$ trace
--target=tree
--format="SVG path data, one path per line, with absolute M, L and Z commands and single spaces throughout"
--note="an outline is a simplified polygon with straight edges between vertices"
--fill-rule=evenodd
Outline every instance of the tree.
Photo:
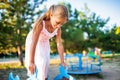
M 103 39 L 104 39 L 103 42 L 104 40 L 103 45 L 104 50 L 110 50 L 114 52 L 116 51 L 119 52 L 120 50 L 120 35 L 116 34 L 116 30 L 117 26 L 115 24 L 112 29 L 108 31 L 106 31 Z
M 85 5 L 85 9 L 82 11 L 78 11 L 79 15 L 79 27 L 84 31 L 82 32 L 86 32 L 88 36 L 87 35 L 88 39 L 84 42 L 87 44 L 87 47 L 92 47 L 92 48 L 96 46 L 101 47 L 102 47 L 102 43 L 100 42 L 99 41 L 103 34 L 104 34 L 104 30 L 103 29 L 109 20 L 109 18 L 105 19 L 101 18 L 101 17 L 96 15 L 96 13 L 92 12 L 88 9 L 87 5 Z
M 109 18 L 107 19 L 103 19 L 99 16 L 98 16 L 94 13 L 89 10 L 86 4 L 85 7 L 83 11 L 82 10 L 80 11 L 76 10 L 78 9 L 71 10 L 71 6 L 72 7 L 70 4 L 66 4 L 62 3 L 67 6 L 69 13 L 69 20 L 64 26 L 63 24 L 62 30 L 62 34 L 63 42 L 65 49 L 66 52 L 68 53 L 72 53 L 81 52 L 83 50 L 88 48 L 89 47 L 96 47 L 94 46 L 102 47 L 102 43 L 100 42 L 99 42 L 102 37 L 104 36 L 102 36 L 104 33 L 104 31 L 102 30 L 109 20 Z M 88 37 L 87 35 L 87 39 L 85 39 L 84 33 L 87 33 Z
M 101 18 L 101 17 L 96 15 L 96 13 L 90 11 L 86 4 L 85 3 L 84 10 L 79 11 L 76 9 L 75 8 L 74 12 L 70 12 L 70 20 L 67 24 L 63 25 L 66 27 L 63 27 L 63 35 L 62 35 L 66 42 L 65 41 L 65 46 L 67 46 L 67 48 L 72 49 L 69 51 L 74 52 L 79 52 L 79 50 L 82 51 L 83 49 L 87 49 L 87 47 L 93 47 L 97 46 L 101 48 L 103 45 L 101 41 L 100 43 L 100 39 L 105 37 L 104 36 L 103 37 L 104 31 L 103 29 L 109 20 L 109 18 L 105 19 Z M 84 36 L 85 38 L 84 33 L 88 33 L 86 34 L 88 35 L 86 40 L 85 41 Z M 70 7 L 71 7 L 70 5 L 69 8 L 67 9 L 71 9 Z M 72 48 L 69 47 L 73 46 L 72 47 Z M 70 11 L 72 10 L 68 10 Z
M 65 50 L 67 53 L 75 53 L 80 51 L 78 50 L 81 50 L 82 45 L 81 45 L 84 40 L 84 38 L 83 31 L 78 27 L 79 25 L 78 17 L 79 13 L 78 15 L 76 8 L 73 12 L 71 9 L 71 5 L 69 4 L 64 4 L 68 7 L 69 15 L 69 21 L 64 25 L 63 25 L 62 29 L 63 33 L 62 31 L 62 37 L 64 40 L 63 39 Z
M 9 1 L 4 1 L 0 3 L 0 4 L 4 4 L 2 5 L 4 6 L 0 6 L 1 10 L 1 12 L 0 12 L 2 16 L 1 21 L 0 19 L 1 31 L 3 32 L 0 32 L 1 37 L 0 38 L 1 42 L 0 43 L 0 50 L 1 48 L 4 53 L 7 49 L 7 53 L 10 52 L 12 46 L 13 49 L 13 46 L 16 50 L 18 54 L 21 65 L 24 65 L 23 61 L 23 57 L 22 52 L 24 48 L 25 40 L 26 37 L 28 32 L 32 26 L 30 25 L 32 24 L 34 20 L 34 16 L 41 16 L 39 15 L 43 12 L 39 9 L 40 5 L 41 4 L 46 0 L 40 0 L 42 1 L 36 0 L 33 1 L 35 2 L 32 2 L 28 0 L 20 0 L 14 1 L 16 0 L 11 0 Z M 7 5 L 7 7 L 5 6 L 4 5 Z M 39 10 L 36 10 L 37 9 Z

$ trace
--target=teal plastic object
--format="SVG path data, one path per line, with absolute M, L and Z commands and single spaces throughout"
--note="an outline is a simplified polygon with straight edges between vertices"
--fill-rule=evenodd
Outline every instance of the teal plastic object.
M 10 72 L 9 75 L 8 80 L 20 80 L 19 76 L 17 75 L 14 77 L 12 72 Z
M 60 69 L 60 74 L 59 74 L 53 79 L 56 80 L 62 80 L 62 78 L 66 78 L 70 80 L 75 80 L 72 76 L 67 73 L 68 69 L 68 67 L 65 68 L 61 65 L 60 64 L 59 71 Z

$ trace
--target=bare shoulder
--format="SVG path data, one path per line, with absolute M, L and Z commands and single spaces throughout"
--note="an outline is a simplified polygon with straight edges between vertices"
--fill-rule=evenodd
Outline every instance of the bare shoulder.
M 33 32 L 41 32 L 41 31 L 43 28 L 43 21 L 39 21 L 41 22 L 35 22 L 33 30 L 35 31 Z
M 43 21 L 42 21 L 37 25 L 35 25 L 39 27 L 37 28 L 41 31 L 43 27 Z

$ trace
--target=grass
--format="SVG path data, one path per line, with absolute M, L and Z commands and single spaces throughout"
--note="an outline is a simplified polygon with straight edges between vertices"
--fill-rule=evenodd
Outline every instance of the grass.
M 112 55 L 114 54 L 102 54 L 102 57 L 105 58 L 110 58 L 119 57 L 120 55 L 120 53 L 115 53 L 117 54 Z
M 12 63 L 0 64 L 0 69 L 8 69 L 15 68 L 13 69 L 22 68 L 26 68 L 24 66 L 20 66 L 19 63 L 15 62 L 17 63 Z

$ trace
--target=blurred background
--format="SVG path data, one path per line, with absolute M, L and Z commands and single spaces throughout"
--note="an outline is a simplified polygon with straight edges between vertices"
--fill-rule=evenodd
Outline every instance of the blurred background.
M 62 40 L 66 54 L 74 55 L 75 53 L 86 55 L 87 53 L 95 51 L 96 47 L 98 49 L 101 59 L 102 64 L 101 67 L 102 71 L 100 74 L 90 75 L 74 75 L 74 77 L 78 80 L 119 80 L 120 78 L 119 73 L 120 75 L 120 21 L 120 7 L 119 9 L 120 4 L 120 0 L 0 0 L 0 80 L 8 80 L 8 76 L 10 72 L 13 72 L 13 75 L 19 75 L 20 79 L 21 80 L 25 80 L 28 78 L 26 68 L 24 67 L 25 45 L 26 36 L 31 29 L 35 21 L 47 11 L 51 5 L 56 4 L 60 4 L 64 5 L 68 8 L 69 14 L 69 21 L 65 24 L 63 25 L 62 30 Z M 50 39 L 51 49 L 50 72 L 50 79 L 53 80 L 54 77 L 59 74 L 59 66 L 60 62 L 57 49 L 56 46 L 55 38 Z
M 80 54 L 84 50 L 88 51 L 89 48 L 93 48 L 96 47 L 100 48 L 101 52 L 104 51 L 110 51 L 113 53 L 119 53 L 120 51 L 120 15 L 119 17 L 120 11 L 120 7 L 119 9 L 120 1 L 118 0 L 0 0 L 0 57 L 3 58 L 11 57 L 15 57 L 19 58 L 20 64 L 24 66 L 23 59 L 24 61 L 25 45 L 25 40 L 28 33 L 32 28 L 32 26 L 37 18 L 44 14 L 52 4 L 61 4 L 65 5 L 68 9 L 69 13 L 69 20 L 62 28 L 62 39 L 65 51 L 67 53 L 73 54 L 79 52 Z M 57 50 L 55 42 L 55 38 L 54 38 L 50 40 L 51 42 L 51 55 L 57 53 Z

